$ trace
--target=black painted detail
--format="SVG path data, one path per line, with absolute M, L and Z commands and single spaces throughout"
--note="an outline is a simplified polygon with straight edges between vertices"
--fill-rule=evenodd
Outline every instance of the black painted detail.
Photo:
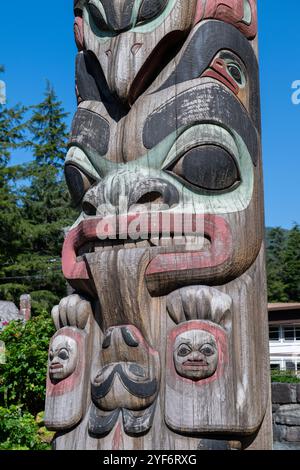
M 75 166 L 71 164 L 67 164 L 65 167 L 65 177 L 66 181 L 74 206 L 78 206 L 79 205 L 87 190 L 90 188 L 94 181 L 80 170 L 80 169 Z
M 117 373 L 124 386 L 131 394 L 140 398 L 147 398 L 152 396 L 157 393 L 158 387 L 158 383 L 156 379 L 149 379 L 151 380 L 141 382 L 141 376 L 140 371 L 137 377 L 137 382 L 128 377 L 126 373 L 122 364 L 117 364 L 113 369 L 111 373 L 108 378 L 98 385 L 92 384 L 92 395 L 95 401 L 99 400 L 105 397 L 109 392 L 112 386 L 115 379 L 115 376 Z M 98 382 L 101 376 L 102 370 L 97 378 Z M 147 373 L 143 375 L 147 377 Z M 130 373 L 135 372 L 131 370 Z
M 140 7 L 138 15 L 138 23 L 141 23 L 150 21 L 154 19 L 161 14 L 166 7 L 168 3 L 168 0 L 143 0 Z
M 208 439 L 201 439 L 201 440 L 198 446 L 198 450 L 211 450 L 216 451 L 233 450 L 231 446 L 229 441 L 222 440 Z
M 147 149 L 152 149 L 173 132 L 178 131 L 180 127 L 186 127 L 203 123 L 209 123 L 221 126 L 229 130 L 233 129 L 239 134 L 245 143 L 248 149 L 254 164 L 257 164 L 259 148 L 259 138 L 258 133 L 251 119 L 242 104 L 237 100 L 233 94 L 217 83 L 205 83 L 195 87 L 179 94 L 162 105 L 153 112 L 146 120 L 143 132 L 143 143 Z
M 111 118 L 117 122 L 124 116 L 127 114 L 129 108 L 125 108 L 124 104 L 115 95 L 110 92 L 108 85 L 101 66 L 95 55 L 90 51 L 83 51 L 78 54 L 76 60 L 76 84 L 79 96 L 84 101 L 98 101 L 103 103 Z
M 138 411 L 134 411 L 126 409 L 122 409 L 123 421 L 124 429 L 127 434 L 132 435 L 143 434 L 147 432 L 151 428 L 153 423 L 156 406 L 156 400 L 150 407 L 144 410 Z
M 110 330 L 106 335 L 103 341 L 102 346 L 103 349 L 107 349 L 109 348 L 111 344 L 111 339 L 112 333 Z
M 132 21 L 133 11 L 133 7 L 135 3 L 135 0 L 126 0 L 114 2 L 111 0 L 101 0 L 106 16 L 107 20 L 106 25 L 106 29 L 118 33 L 129 30 L 133 26 Z M 94 9 L 90 9 L 90 12 L 95 22 L 96 23 L 98 16 L 97 11 L 96 13 L 97 8 L 95 7 Z M 101 23 L 95 24 L 99 27 L 100 31 L 102 23 Z M 100 12 L 98 13 L 102 16 Z
M 99 29 L 102 31 L 109 31 L 111 30 L 110 25 L 108 25 L 99 9 L 93 4 L 89 4 L 87 8 L 88 8 L 90 15 L 91 15 L 94 22 L 98 29 Z
M 174 164 L 167 170 L 175 174 L 192 185 L 206 190 L 215 191 L 223 191 L 232 188 L 239 180 L 239 172 L 234 158 L 227 150 L 215 145 L 202 145 L 193 148 L 188 151 Z
M 134 347 L 134 348 L 139 346 L 139 343 L 135 338 L 129 329 L 125 327 L 124 327 L 122 328 L 121 329 L 122 336 L 123 338 L 125 343 L 130 347 Z
M 104 156 L 108 151 L 110 135 L 110 128 L 108 123 L 104 118 L 93 112 L 83 108 L 78 108 L 78 109 L 73 120 L 70 140 L 69 144 L 70 146 L 74 145 L 80 147 L 86 152 L 90 150 Z
M 102 436 L 108 434 L 112 430 L 116 423 L 119 417 L 120 409 L 115 410 L 110 413 L 106 413 L 99 410 L 93 403 L 91 406 L 89 422 L 89 434 L 96 436 Z
M 209 66 L 217 53 L 223 50 L 228 50 L 233 52 L 241 59 L 245 66 L 249 78 L 250 90 L 250 114 L 257 129 L 260 130 L 260 109 L 259 90 L 258 63 L 254 52 L 248 39 L 233 26 L 221 21 L 214 20 L 210 20 L 200 24 L 195 28 L 195 33 L 190 36 L 188 43 L 176 65 L 174 70 L 169 77 L 164 83 L 156 92 L 160 91 L 176 84 L 178 84 L 198 78 L 202 75 Z
M 150 54 L 136 76 L 130 88 L 128 101 L 131 106 L 147 89 L 155 80 L 170 61 L 174 58 L 181 48 L 187 36 L 187 32 L 177 30 L 166 34 L 156 46 Z

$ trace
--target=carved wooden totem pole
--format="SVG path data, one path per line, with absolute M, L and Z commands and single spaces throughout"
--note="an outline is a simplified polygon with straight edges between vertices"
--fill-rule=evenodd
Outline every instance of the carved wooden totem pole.
M 76 88 L 78 107 L 73 123 L 65 170 L 67 183 L 75 204 L 81 208 L 81 215 L 67 235 L 63 249 L 63 272 L 76 293 L 64 299 L 52 312 L 57 332 L 50 343 L 46 409 L 46 425 L 57 432 L 54 447 L 58 449 L 162 449 L 171 450 L 271 448 L 272 437 L 269 407 L 269 369 L 264 245 L 264 228 L 258 64 L 256 55 L 257 15 L 256 0 L 75 0 L 75 36 L 79 51 L 76 64 Z

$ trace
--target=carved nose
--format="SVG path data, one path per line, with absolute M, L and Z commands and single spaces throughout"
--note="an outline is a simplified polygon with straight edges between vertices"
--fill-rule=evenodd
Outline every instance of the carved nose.
M 179 203 L 179 194 L 177 190 L 171 183 L 160 178 L 149 178 L 136 174 L 133 175 L 123 172 L 119 174 L 109 177 L 90 189 L 84 197 L 82 207 L 85 214 L 89 216 L 102 216 L 110 214 L 122 213 L 125 211 L 133 211 L 138 205 L 140 210 L 142 204 L 147 211 L 155 208 L 155 210 L 167 210 L 175 206 Z
M 170 182 L 157 178 L 153 179 L 150 179 L 139 182 L 131 191 L 129 197 L 129 207 L 140 205 L 145 205 L 149 210 L 152 205 L 165 206 L 165 209 L 173 207 L 179 203 L 179 194 L 177 190 Z
M 199 362 L 203 362 L 203 363 L 205 362 L 205 358 L 203 354 L 199 351 L 195 351 L 190 355 L 189 360 L 192 361 Z

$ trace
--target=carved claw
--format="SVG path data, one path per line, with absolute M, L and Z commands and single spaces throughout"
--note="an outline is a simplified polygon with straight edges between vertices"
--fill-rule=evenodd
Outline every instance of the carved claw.
M 52 311 L 52 318 L 56 328 L 58 330 L 66 326 L 76 327 L 80 329 L 84 329 L 87 323 L 89 317 L 92 313 L 91 304 L 83 298 L 76 294 L 63 298 L 60 302 L 59 305 L 54 307 Z

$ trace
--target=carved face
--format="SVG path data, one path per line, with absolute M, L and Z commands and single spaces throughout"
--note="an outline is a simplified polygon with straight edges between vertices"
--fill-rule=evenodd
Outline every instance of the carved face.
M 196 18 L 195 23 L 205 19 L 214 19 L 224 21 L 233 25 L 239 29 L 248 38 L 254 38 L 257 33 L 257 21 L 256 0 L 198 0 L 196 12 Z
M 249 41 L 235 28 L 220 21 L 205 21 L 195 27 L 177 57 L 159 75 L 148 90 L 139 98 L 127 114 L 116 117 L 113 104 L 109 103 L 105 94 L 105 102 L 81 103 L 74 119 L 70 150 L 66 162 L 67 181 L 74 200 L 82 206 L 83 212 L 72 237 L 66 239 L 66 263 L 70 265 L 72 257 L 79 261 L 75 267 L 68 266 L 63 270 L 71 283 L 80 271 L 83 279 L 88 279 L 88 273 L 78 259 L 89 250 L 106 248 L 106 244 L 96 243 L 97 237 L 106 233 L 96 221 L 104 216 L 132 213 L 143 204 L 143 210 L 152 213 L 161 211 L 170 216 L 169 233 L 165 233 L 163 223 L 156 224 L 156 233 L 137 234 L 134 242 L 148 248 L 151 259 L 145 275 L 150 292 L 161 295 L 181 285 L 197 282 L 202 284 L 221 283 L 239 276 L 249 268 L 258 255 L 263 237 L 262 229 L 252 232 L 247 238 L 239 236 L 245 227 L 263 227 L 263 198 L 261 184 L 259 92 L 257 59 Z M 191 224 L 196 230 L 186 230 L 177 244 L 176 223 L 182 216 L 190 215 Z M 107 245 L 119 249 L 134 246 L 108 240 Z M 120 197 L 126 200 L 125 210 L 119 206 Z M 122 239 L 131 238 L 129 226 L 126 235 L 122 234 Z M 110 239 L 115 240 L 120 234 L 114 233 Z M 123 226 L 120 220 L 116 225 Z M 189 240 L 195 245 L 192 249 Z
M 139 410 L 152 404 L 156 397 L 158 390 L 160 373 L 158 353 L 149 347 L 139 331 L 134 326 L 124 326 L 122 327 L 115 327 L 108 330 L 102 345 L 102 349 L 100 357 L 101 361 L 101 366 L 92 381 L 92 393 L 94 400 L 102 410 L 111 411 L 119 408 L 123 408 L 134 410 Z
M 205 331 L 197 330 L 190 330 L 190 331 L 180 334 L 176 339 L 174 346 L 174 352 L 173 354 L 175 367 L 178 374 L 183 377 L 197 381 L 210 377 L 215 373 L 218 365 L 218 350 L 216 342 L 212 334 Z
M 78 356 L 78 352 L 77 345 L 75 340 L 67 336 L 62 335 L 58 335 L 53 340 L 50 348 L 49 357 L 49 373 L 51 380 L 60 381 L 70 376 L 75 370 L 77 364 Z
M 111 92 L 115 93 L 124 102 L 133 102 L 141 92 L 140 87 L 142 78 L 144 90 L 151 81 L 150 76 L 155 77 L 165 64 L 166 57 L 175 52 L 184 39 L 194 20 L 196 0 L 135 0 L 87 0 L 77 2 L 77 14 L 83 17 L 82 29 L 83 41 L 85 49 L 93 52 L 100 64 Z M 77 32 L 76 38 L 82 35 Z

